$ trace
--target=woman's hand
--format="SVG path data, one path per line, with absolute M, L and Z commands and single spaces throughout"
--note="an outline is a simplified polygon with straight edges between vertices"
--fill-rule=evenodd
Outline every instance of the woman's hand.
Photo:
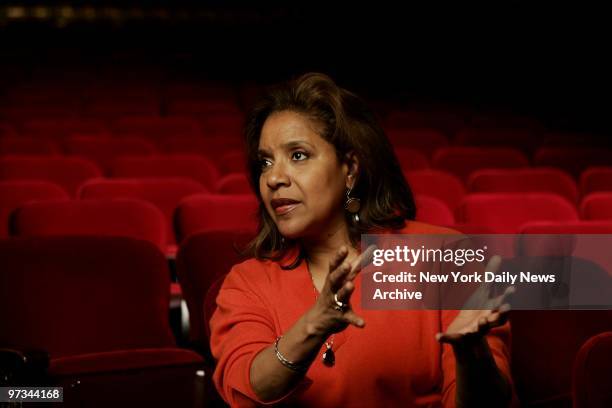
M 330 261 L 328 274 L 324 285 L 313 308 L 308 313 L 308 325 L 307 329 L 310 334 L 324 337 L 343 330 L 350 324 L 361 328 L 365 326 L 365 321 L 352 310 L 350 303 L 350 298 L 355 288 L 354 280 L 361 269 L 371 262 L 375 246 L 371 246 L 352 262 L 347 261 L 348 249 L 344 246 L 339 249 L 334 258 Z
M 493 328 L 505 324 L 508 319 L 508 314 L 510 310 L 510 306 L 507 302 L 508 297 L 514 292 L 514 287 L 510 286 L 505 289 L 504 293 L 496 297 L 490 299 L 489 295 L 491 284 L 483 284 L 477 289 L 468 302 L 471 305 L 478 305 L 478 310 L 470 309 L 463 309 L 448 327 L 446 332 L 437 334 L 435 339 L 441 342 L 456 345 L 467 343 L 473 340 L 482 338 Z M 499 268 L 501 261 L 500 256 L 495 256 L 490 259 L 486 270 L 495 272 Z

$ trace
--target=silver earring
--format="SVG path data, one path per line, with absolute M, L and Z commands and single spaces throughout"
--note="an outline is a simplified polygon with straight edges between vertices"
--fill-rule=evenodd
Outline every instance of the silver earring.
M 354 216 L 357 222 L 359 220 L 358 213 L 360 209 L 360 199 L 355 197 L 350 197 L 350 194 L 352 190 L 352 187 L 347 190 L 346 196 L 345 207 L 345 208 L 349 213 L 354 214 Z

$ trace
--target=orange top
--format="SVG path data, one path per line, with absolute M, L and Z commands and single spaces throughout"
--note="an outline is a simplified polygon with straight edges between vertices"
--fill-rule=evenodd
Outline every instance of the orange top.
M 224 282 L 217 299 L 218 307 L 211 320 L 211 349 L 217 363 L 213 378 L 218 391 L 232 407 L 247 407 L 280 403 L 296 406 L 337 407 L 407 406 L 432 407 L 438 406 L 455 407 L 455 360 L 451 346 L 438 343 L 435 339 L 436 333 L 445 331 L 459 312 L 455 310 L 428 310 L 424 311 L 404 310 L 365 310 L 361 308 L 361 274 L 355 280 L 356 289 L 351 298 L 351 304 L 356 313 L 365 319 L 366 326 L 362 329 L 349 325 L 347 329 L 335 335 L 333 344 L 336 360 L 334 367 L 325 367 L 320 357 L 325 349 L 324 345 L 299 385 L 285 396 L 275 401 L 265 404 L 260 401 L 250 385 L 249 374 L 252 361 L 259 352 L 274 343 L 275 339 L 287 331 L 314 304 L 316 296 L 306 261 L 302 263 L 294 270 L 283 270 L 277 262 L 250 259 L 233 267 Z M 491 331 L 486 337 L 499 369 L 510 379 L 509 350 L 510 330 L 508 324 Z M 448 234 L 454 231 L 409 220 L 404 229 L 396 232 L 403 234 Z

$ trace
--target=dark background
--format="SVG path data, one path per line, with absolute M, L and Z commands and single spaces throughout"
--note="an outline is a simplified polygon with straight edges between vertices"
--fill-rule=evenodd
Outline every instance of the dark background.
M 270 83 L 313 70 L 328 73 L 342 85 L 373 99 L 391 100 L 400 104 L 425 103 L 457 104 L 477 109 L 497 109 L 536 117 L 551 127 L 608 134 L 612 127 L 608 116 L 610 93 L 610 30 L 603 7 L 534 2 L 497 2 L 490 4 L 451 5 L 435 1 L 427 6 L 415 6 L 384 2 L 368 2 L 363 4 L 311 2 L 172 1 L 122 1 L 8 2 L 0 6 L 0 37 L 2 85 L 42 74 L 69 76 L 79 71 L 112 67 L 134 72 L 135 76 L 151 75 L 160 81 L 209 79 L 226 81 L 233 84 Z M 62 7 L 72 6 L 73 16 L 62 15 Z M 19 18 L 11 17 L 15 7 L 21 7 L 23 14 Z M 50 7 L 40 16 L 37 6 Z

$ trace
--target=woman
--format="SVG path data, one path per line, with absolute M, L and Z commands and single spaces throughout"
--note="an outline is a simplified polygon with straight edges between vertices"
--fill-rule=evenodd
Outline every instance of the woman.
M 360 269 L 368 253 L 358 254 L 361 233 L 437 234 L 451 231 L 413 221 L 415 214 L 414 200 L 387 139 L 363 101 L 321 74 L 308 74 L 271 92 L 253 111 L 247 124 L 246 136 L 251 182 L 260 201 L 260 228 L 250 247 L 254 258 L 231 268 L 217 298 L 218 308 L 211 320 L 211 350 L 217 361 L 214 383 L 225 400 L 232 406 L 252 406 L 282 403 L 292 406 L 338 407 L 343 406 L 508 406 L 513 396 L 509 372 L 507 343 L 509 335 L 506 310 L 464 311 L 386 311 L 364 310 L 360 307 Z

